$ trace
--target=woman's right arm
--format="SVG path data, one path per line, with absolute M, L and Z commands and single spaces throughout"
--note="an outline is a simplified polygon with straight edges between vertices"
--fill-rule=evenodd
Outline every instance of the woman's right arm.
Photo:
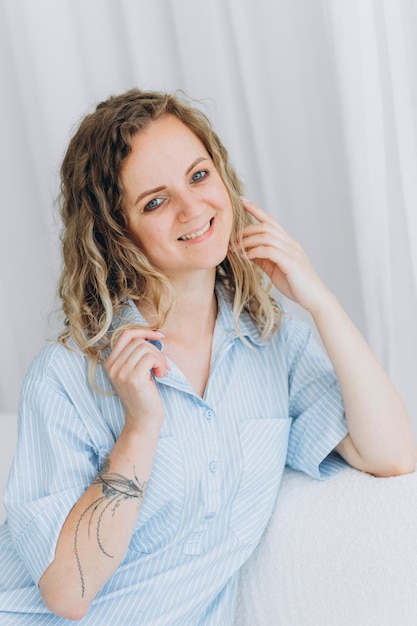
M 151 371 L 158 377 L 165 376 L 168 368 L 165 356 L 148 341 L 161 339 L 161 334 L 155 331 L 134 329 L 123 331 L 106 363 L 107 373 L 126 410 L 125 426 L 97 477 L 70 511 L 59 536 L 53 561 L 39 580 L 39 589 L 44 602 L 52 612 L 68 619 L 81 619 L 87 612 L 95 596 L 115 571 L 125 556 L 135 526 L 152 468 L 160 430 L 163 422 L 163 407 Z

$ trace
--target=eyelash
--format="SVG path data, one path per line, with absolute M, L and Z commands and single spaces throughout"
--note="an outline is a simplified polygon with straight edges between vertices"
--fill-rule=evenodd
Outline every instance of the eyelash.
M 148 202 L 144 207 L 143 212 L 151 212 L 158 208 L 162 204 L 163 200 L 162 198 L 154 198 Z M 205 169 L 204 170 L 200 170 L 194 173 L 191 178 L 191 183 L 197 183 L 205 179 L 209 174 L 209 170 Z M 155 206 L 150 206 L 153 202 L 158 202 Z M 195 179 L 196 175 L 203 175 L 199 177 L 200 178 Z
M 150 212 L 154 210 L 159 207 L 162 202 L 162 199 L 160 198 L 154 198 L 145 205 L 143 211 L 146 212 Z M 153 203 L 156 202 L 159 201 L 155 206 L 149 206 Z
M 199 182 L 208 176 L 209 172 L 207 169 L 203 169 L 205 170 L 200 170 L 194 173 L 192 177 L 191 178 L 192 182 Z M 194 177 L 199 174 L 203 174 L 204 175 L 194 181 Z

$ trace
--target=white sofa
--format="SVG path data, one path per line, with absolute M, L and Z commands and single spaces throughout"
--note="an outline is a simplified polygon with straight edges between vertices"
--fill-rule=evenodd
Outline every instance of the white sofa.
M 316 481 L 298 472 L 286 470 L 274 513 L 261 543 L 242 572 L 235 626 L 417 626 L 417 474 L 391 478 L 377 478 L 349 468 L 324 481 Z
M 379 479 L 347 468 L 326 481 L 315 481 L 297 472 L 286 470 L 274 513 L 261 543 L 242 571 L 235 626 L 417 626 L 417 474 L 394 478 Z M 14 414 L 0 414 L 0 488 L 3 492 L 16 441 L 16 419 Z M 3 506 L 0 510 L 0 518 L 5 519 Z

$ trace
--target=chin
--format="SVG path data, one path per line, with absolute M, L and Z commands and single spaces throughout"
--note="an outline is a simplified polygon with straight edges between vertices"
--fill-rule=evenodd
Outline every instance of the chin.
M 227 257 L 227 251 L 222 254 L 214 255 L 209 265 L 211 269 L 212 268 L 216 268 L 223 263 L 223 262 Z

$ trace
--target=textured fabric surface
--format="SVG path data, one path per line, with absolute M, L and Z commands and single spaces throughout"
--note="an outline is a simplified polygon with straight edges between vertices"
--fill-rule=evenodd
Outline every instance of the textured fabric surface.
M 415 626 L 417 622 L 417 474 L 391 478 L 377 478 L 349 468 L 323 482 L 315 481 L 304 475 L 289 469 L 285 471 L 275 510 L 263 539 L 257 550 L 242 570 L 235 626 Z

